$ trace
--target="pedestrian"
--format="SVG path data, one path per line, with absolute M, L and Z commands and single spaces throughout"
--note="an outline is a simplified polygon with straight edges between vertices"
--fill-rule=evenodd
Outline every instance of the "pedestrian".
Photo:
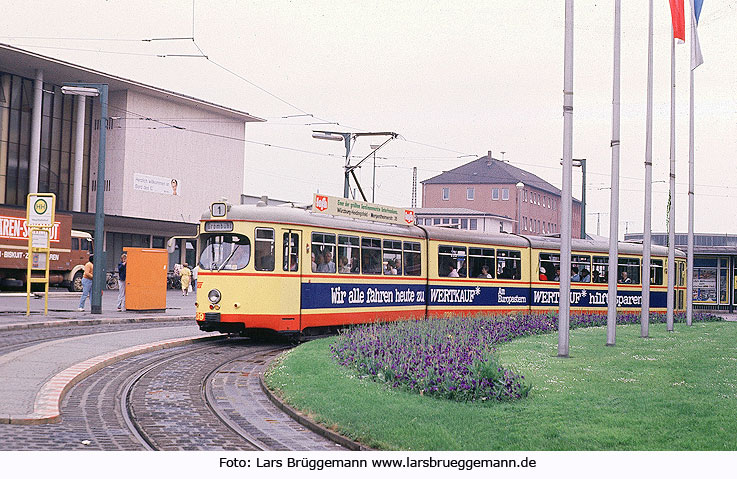
M 127 254 L 123 253 L 121 256 L 121 261 L 118 265 L 118 282 L 119 290 L 117 308 L 118 311 L 122 311 L 125 310 L 125 298 L 126 290 L 125 292 L 126 282 L 126 274 Z
M 188 268 L 188 264 L 185 262 L 182 266 L 180 273 L 180 280 L 182 292 L 184 296 L 188 295 L 192 273 L 190 269 Z
M 78 307 L 78 311 L 84 311 L 86 301 L 87 297 L 89 297 L 91 293 L 94 266 L 93 265 L 93 255 L 90 255 L 88 262 L 84 265 L 84 269 L 82 281 L 82 293 Z

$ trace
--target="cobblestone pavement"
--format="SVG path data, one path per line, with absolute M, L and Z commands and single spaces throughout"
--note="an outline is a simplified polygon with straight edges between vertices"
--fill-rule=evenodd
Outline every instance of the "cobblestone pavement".
M 167 450 L 252 450 L 262 448 L 270 450 L 342 450 L 342 448 L 302 427 L 271 404 L 261 391 L 258 382 L 258 372 L 269 357 L 278 353 L 282 346 L 256 344 L 247 339 L 230 339 L 204 344 L 195 344 L 139 355 L 113 364 L 82 380 L 68 392 L 61 405 L 62 421 L 56 424 L 30 425 L 14 425 L 0 424 L 0 450 L 144 450 L 144 446 L 130 430 L 121 406 L 121 399 L 133 379 L 137 378 L 128 396 L 130 409 L 139 427 L 156 448 Z M 206 388 L 213 403 L 209 407 L 204 396 Z M 254 444 L 232 430 L 254 439 Z M 227 425 L 212 410 L 226 418 Z M 39 336 L 58 338 L 45 332 Z M 111 327 L 100 327 L 109 332 Z
M 260 386 L 259 373 L 263 372 L 266 361 L 276 354 L 272 352 L 268 354 L 259 354 L 230 361 L 216 370 L 208 383 L 212 406 L 221 417 L 227 418 L 234 426 L 268 450 L 308 450 L 312 451 L 323 450 L 345 450 L 343 447 L 305 428 L 281 411 L 265 396 Z

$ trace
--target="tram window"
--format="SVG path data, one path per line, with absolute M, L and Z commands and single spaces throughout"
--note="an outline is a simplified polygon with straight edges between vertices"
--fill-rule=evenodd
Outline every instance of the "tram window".
M 438 275 L 441 277 L 461 277 L 465 278 L 467 276 L 466 257 L 466 247 L 440 245 L 438 251 Z
M 275 253 L 274 242 L 274 230 L 265 228 L 256 228 L 255 233 L 255 244 L 254 248 L 255 264 L 255 269 L 258 271 L 273 271 L 275 263 L 274 258 Z
M 228 270 L 239 270 L 245 268 L 248 264 L 250 260 L 250 240 L 245 236 L 237 234 L 229 234 L 225 235 L 204 235 L 200 238 L 200 242 L 202 249 L 200 256 L 199 266 L 201 270 L 211 270 L 215 271 Z
M 542 281 L 559 281 L 560 269 L 560 257 L 558 253 L 539 253 L 540 263 L 538 279 Z
M 385 275 L 402 275 L 402 242 L 395 240 L 384 240 L 383 243 L 383 262 L 382 260 L 383 271 Z
M 297 271 L 299 263 L 299 234 L 286 232 L 283 235 L 283 271 Z
M 350 236 L 338 235 L 338 272 L 346 274 L 358 274 L 360 271 L 360 255 L 359 238 L 355 236 Z
M 312 272 L 325 273 L 336 273 L 336 265 L 334 260 L 335 254 L 335 234 L 315 232 L 312 235 Z
M 640 260 L 637 258 L 621 258 L 620 256 L 618 263 L 618 283 L 629 284 L 640 284 Z
M 487 279 L 494 278 L 495 268 L 493 267 L 494 263 L 494 250 L 487 248 L 469 248 L 469 276 L 476 278 L 485 278 Z
M 592 266 L 592 283 L 608 283 L 608 265 L 609 261 L 607 257 L 594 256 Z
M 571 282 L 580 282 L 587 283 L 591 282 L 591 258 L 587 255 L 577 255 L 575 254 L 571 256 L 571 269 L 572 267 L 571 278 Z
M 363 274 L 381 274 L 382 265 L 381 258 L 381 240 L 377 238 L 369 238 L 363 237 L 361 240 L 361 261 Z
M 421 247 L 420 243 L 414 242 L 404 242 L 404 274 L 410 276 L 421 276 Z
M 663 264 L 663 260 L 659 259 L 653 259 L 651 261 L 650 284 L 655 285 L 663 285 L 663 270 L 664 272 Z
M 521 277 L 521 252 L 508 250 L 497 250 L 497 278 L 502 279 L 510 279 L 519 280 Z
M 686 263 L 683 261 L 677 261 L 676 263 L 678 270 L 678 286 L 685 286 L 686 284 Z

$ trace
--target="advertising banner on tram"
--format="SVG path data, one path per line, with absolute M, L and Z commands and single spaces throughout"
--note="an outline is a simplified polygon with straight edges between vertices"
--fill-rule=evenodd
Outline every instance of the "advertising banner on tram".
M 429 285 L 426 294 L 425 284 L 408 284 L 318 283 L 302 283 L 302 309 L 374 307 L 381 306 L 407 306 L 425 304 L 432 306 L 507 307 L 529 306 L 554 308 L 558 306 L 560 295 L 559 290 L 521 287 L 466 285 Z M 608 307 L 608 292 L 604 290 L 591 290 L 581 289 L 570 291 L 570 303 L 572 307 L 591 309 Z M 641 308 L 641 291 L 620 291 L 617 295 L 617 306 L 624 308 Z M 662 291 L 651 291 L 651 308 L 666 308 L 666 293 Z

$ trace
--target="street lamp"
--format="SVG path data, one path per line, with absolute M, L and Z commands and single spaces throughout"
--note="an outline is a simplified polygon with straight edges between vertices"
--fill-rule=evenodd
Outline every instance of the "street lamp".
M 581 167 L 582 175 L 582 198 L 581 221 L 581 238 L 584 239 L 586 238 L 586 159 L 572 159 L 572 166 Z
M 94 254 L 96 258 L 97 267 L 93 279 L 91 297 L 91 314 L 102 314 L 102 291 L 105 278 L 104 236 L 104 203 L 105 169 L 106 135 L 106 121 L 108 113 L 108 85 L 92 83 L 65 83 L 61 89 L 63 94 L 92 97 L 99 96 L 101 107 L 101 124 L 99 140 L 97 183 L 95 217 Z
M 581 167 L 582 171 L 582 193 L 581 226 L 581 238 L 584 239 L 586 238 L 586 229 L 585 222 L 586 214 L 585 210 L 586 202 L 586 159 L 572 159 L 572 167 Z M 560 164 L 563 165 L 563 160 L 561 160 Z
M 518 191 L 517 200 L 518 205 L 517 212 L 517 234 L 521 234 L 522 229 L 521 226 L 521 214 L 522 200 L 521 195 L 522 197 L 522 191 L 525 185 L 521 182 L 519 182 L 515 185 Z

